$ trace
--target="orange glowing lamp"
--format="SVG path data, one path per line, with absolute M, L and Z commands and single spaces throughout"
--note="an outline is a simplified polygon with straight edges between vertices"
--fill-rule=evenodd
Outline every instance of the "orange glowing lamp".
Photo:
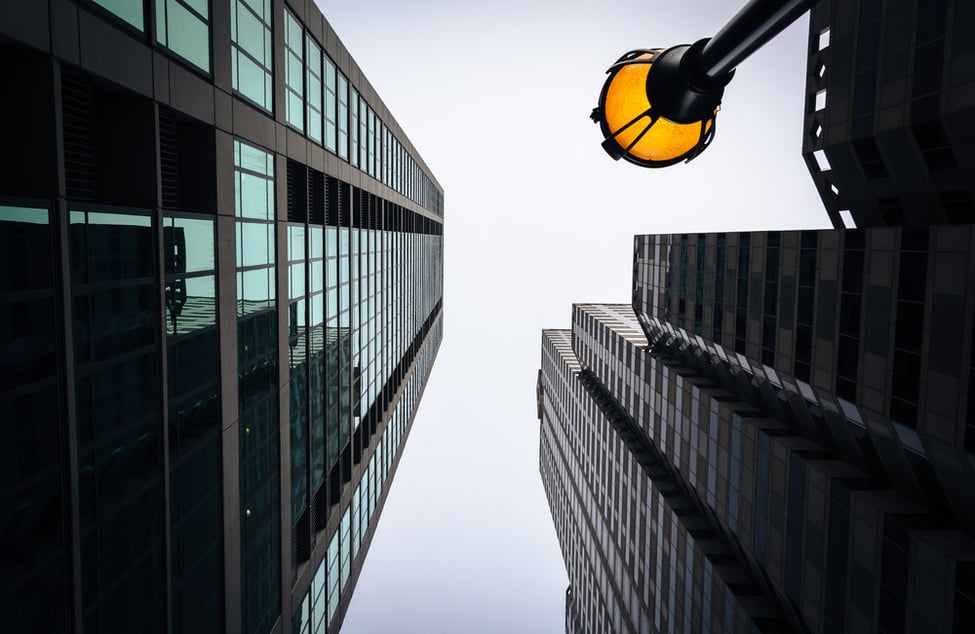
M 600 126 L 604 139 L 602 146 L 612 158 L 625 160 L 643 167 L 664 167 L 695 158 L 705 149 L 714 137 L 716 116 L 724 86 L 730 78 L 730 73 L 721 83 L 689 82 L 681 69 L 682 61 L 695 47 L 683 46 L 666 49 L 652 49 L 631 51 L 619 59 L 608 71 L 608 77 L 601 91 L 598 105 L 591 116 Z
M 622 159 L 642 167 L 663 167 L 694 159 L 709 145 L 715 135 L 715 121 L 725 87 L 731 79 L 737 65 L 815 5 L 820 0 L 749 0 L 713 38 L 671 48 L 634 50 L 624 55 L 610 68 L 596 107 L 590 117 L 599 124 L 604 140 L 602 146 L 613 159 Z

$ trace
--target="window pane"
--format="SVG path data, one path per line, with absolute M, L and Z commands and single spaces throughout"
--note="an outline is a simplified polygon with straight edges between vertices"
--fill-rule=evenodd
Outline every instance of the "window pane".
M 48 225 L 48 209 L 0 206 L 0 292 L 45 288 L 50 288 L 52 281 L 50 231 Z
M 240 248 L 242 255 L 241 266 L 245 267 L 269 264 L 273 263 L 273 224 L 268 223 L 240 222 L 241 243 Z
M 272 64 L 271 45 L 270 18 L 266 11 L 267 5 L 263 4 L 253 12 L 239 0 L 235 0 L 231 6 L 231 33 L 234 49 L 232 56 L 234 89 L 264 109 L 270 111 L 273 104 L 271 88 L 271 68 Z M 247 2 L 252 7 L 258 2 Z
M 144 24 L 143 7 L 142 2 L 134 2 L 131 0 L 93 0 L 98 4 L 127 22 L 139 30 L 144 30 Z
M 182 0 L 184 4 L 188 5 L 201 15 L 208 18 L 208 0 Z
M 333 63 L 326 57 L 324 61 L 325 74 L 325 146 L 334 153 L 337 149 L 336 108 L 336 69 Z
M 304 130 L 303 119 L 304 114 L 303 93 L 303 32 L 300 24 L 289 12 L 285 10 L 285 61 L 286 85 L 288 89 L 287 97 L 286 116 L 288 123 L 300 130 Z
M 300 130 L 304 130 L 303 121 L 303 101 L 300 95 L 297 95 L 291 91 L 287 91 L 287 117 L 288 123 Z
M 199 272 L 213 270 L 215 266 L 213 221 L 204 219 L 172 218 L 165 218 L 164 239 L 166 254 L 166 274 Z
M 194 15 L 175 0 L 159 0 L 157 7 L 165 6 L 166 14 L 162 21 L 157 23 L 157 40 L 188 61 L 209 73 L 210 68 L 209 57 L 209 31 L 208 24 Z M 204 7 L 200 13 L 204 16 L 208 15 L 203 1 Z M 157 13 L 162 11 L 158 8 Z
M 248 98 L 258 104 L 263 105 L 265 101 L 265 73 L 264 69 L 257 65 L 250 59 L 244 55 L 238 52 L 235 56 L 238 70 L 237 75 L 237 83 L 234 88 Z
M 273 267 L 242 272 L 238 273 L 238 298 L 240 302 L 240 315 L 272 307 L 275 298 L 273 280 Z
M 311 227 L 310 232 L 310 258 L 322 258 L 324 254 L 323 232 L 321 227 Z
M 289 266 L 289 299 L 297 299 L 305 296 L 305 275 L 304 264 L 293 264 Z
M 348 159 L 348 81 L 340 72 L 338 75 L 338 127 L 339 131 L 338 138 L 338 152 L 340 157 L 344 159 Z
M 265 25 L 255 17 L 253 13 L 244 9 L 239 9 L 237 17 L 237 29 L 235 42 L 239 48 L 247 52 L 258 61 L 265 62 L 264 56 L 265 42 L 264 44 L 265 32 Z
M 302 226 L 288 226 L 288 259 L 294 261 L 305 259 L 305 228 Z
M 285 38 L 286 36 L 286 45 L 294 51 L 301 51 L 302 35 L 302 29 L 300 24 L 289 12 L 285 11 L 286 29 Z
M 169 336 L 181 335 L 205 328 L 216 324 L 215 276 L 205 276 L 168 282 L 166 286 L 166 331 Z
M 269 189 L 269 181 L 263 178 L 249 174 L 244 173 L 240 175 L 240 184 L 238 216 L 266 220 L 273 219 L 268 203 Z
M 237 167 L 259 173 L 268 176 L 273 176 L 273 171 L 271 168 L 271 158 L 269 153 L 257 147 L 236 140 L 235 145 L 235 158 L 237 161 Z

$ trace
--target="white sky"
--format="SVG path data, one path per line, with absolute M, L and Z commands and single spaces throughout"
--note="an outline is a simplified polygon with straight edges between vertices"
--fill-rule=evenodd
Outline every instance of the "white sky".
M 691 163 L 654 171 L 612 161 L 601 149 L 598 127 L 589 120 L 608 66 L 629 49 L 678 45 L 713 35 L 744 1 L 705 0 L 657 1 L 502 0 L 475 3 L 458 0 L 315 0 L 445 189 L 445 337 L 342 630 L 346 633 L 563 633 L 566 575 L 539 474 L 535 388 L 542 327 L 570 328 L 572 302 L 629 302 L 633 234 L 826 227 L 829 223 L 800 155 L 807 23 L 805 17 L 744 63 L 726 91 L 712 147 Z

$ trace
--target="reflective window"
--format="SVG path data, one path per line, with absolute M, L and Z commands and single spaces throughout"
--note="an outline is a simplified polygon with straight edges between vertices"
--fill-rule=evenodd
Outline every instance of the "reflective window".
M 273 106 L 272 59 L 271 0 L 233 0 L 231 5 L 232 81 L 234 90 L 265 110 L 271 113 Z
M 50 229 L 47 209 L 0 206 L 0 350 L 5 351 L 0 356 L 0 392 L 53 375 L 55 371 L 55 350 L 51 343 L 54 338 L 54 304 Z
M 238 315 L 243 315 L 272 307 L 275 299 L 274 185 L 273 154 L 235 139 L 234 143 L 237 229 L 237 283 Z
M 368 172 L 368 141 L 368 106 L 364 98 L 360 96 L 358 114 L 359 125 L 358 140 L 359 155 L 357 163 L 362 171 Z
M 275 309 L 274 174 L 273 153 L 234 139 L 237 230 L 238 365 L 239 450 L 241 579 L 241 593 L 243 632 L 269 632 L 280 608 L 280 556 L 279 451 L 277 315 Z
M 306 40 L 307 82 L 307 119 L 308 125 L 307 136 L 321 144 L 323 136 L 322 56 L 321 49 L 309 36 Z
M 169 404 L 168 408 L 171 521 L 174 620 L 180 630 L 222 630 L 223 580 L 222 481 L 220 440 L 219 349 L 216 326 L 215 267 L 215 223 L 211 217 L 176 216 L 168 211 L 163 220 L 163 239 Z
M 6 440 L 0 447 L 0 508 L 4 509 L 0 525 L 4 540 L 0 550 L 6 571 L 21 571 L 6 577 L 4 587 L 6 605 L 18 607 L 6 611 L 4 624 L 9 631 L 62 631 L 67 627 L 64 596 L 70 596 L 65 587 L 64 538 L 61 453 L 57 439 L 62 425 L 58 404 L 60 390 L 56 360 L 57 311 L 52 273 L 53 248 L 48 209 L 0 205 L 0 382 L 0 434 Z
M 337 152 L 337 124 L 336 119 L 337 93 L 337 71 L 333 62 L 327 56 L 324 58 L 325 78 L 325 147 L 334 153 Z
M 286 94 L 286 118 L 288 123 L 303 132 L 304 99 L 303 80 L 304 71 L 303 60 L 303 31 L 301 25 L 289 11 L 285 10 L 285 72 Z
M 98 627 L 118 631 L 136 631 L 148 621 L 162 618 L 163 561 L 162 472 L 158 417 L 161 398 L 157 340 L 159 329 L 159 284 L 153 223 L 147 212 L 122 213 L 74 210 L 70 212 L 69 247 L 72 263 L 73 332 L 76 356 L 75 390 L 78 425 L 78 472 L 81 503 L 81 552 L 86 627 L 93 627 L 96 613 Z M 128 540 L 115 539 L 115 527 L 121 522 L 133 531 Z
M 358 93 L 355 89 L 351 89 L 350 106 L 350 121 L 349 125 L 350 139 L 350 161 L 352 165 L 358 167 L 360 163 L 359 157 L 360 155 L 359 141 L 360 137 L 359 130 L 359 97 Z
M 92 0 L 97 4 L 103 7 L 139 30 L 144 30 L 144 24 L 143 3 L 130 0 Z
M 207 0 L 156 0 L 156 41 L 184 59 L 206 72 L 210 72 L 210 49 L 209 10 Z M 139 2 L 127 2 L 135 7 Z
M 339 72 L 337 76 L 338 82 L 338 111 L 337 115 L 338 125 L 338 153 L 341 158 L 348 159 L 349 152 L 348 149 L 348 93 L 349 87 L 348 80 Z
M 370 176 L 377 177 L 376 165 L 377 135 L 377 123 L 379 122 L 373 110 L 369 107 L 367 110 L 367 123 L 368 127 L 367 150 L 368 155 L 367 166 L 367 171 Z
M 308 388 L 309 368 L 308 359 L 306 283 L 306 230 L 304 225 L 293 224 L 288 226 L 288 246 L 289 300 L 289 333 L 288 337 L 290 380 L 291 474 L 291 522 L 294 526 L 308 506 L 308 418 L 307 413 L 309 392 Z
M 216 324 L 216 304 L 214 244 L 214 221 L 208 218 L 186 218 L 167 215 L 164 221 L 163 234 L 165 274 L 166 332 L 172 336 L 187 334 Z

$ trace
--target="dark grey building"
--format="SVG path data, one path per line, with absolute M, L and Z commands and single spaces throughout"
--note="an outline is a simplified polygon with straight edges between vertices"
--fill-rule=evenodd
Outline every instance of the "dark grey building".
M 972 514 L 975 471 L 971 398 L 975 369 L 975 254 L 969 225 L 930 228 L 768 232 L 636 237 L 633 306 L 575 306 L 572 331 L 545 331 L 539 389 L 542 430 L 541 468 L 572 584 L 567 605 L 568 631 L 886 631 L 967 631 L 975 617 L 975 518 Z
M 566 632 L 970 632 L 975 621 L 975 191 L 975 4 L 966 1 L 822 0 L 811 11 L 803 153 L 835 230 L 641 236 L 635 238 L 632 305 L 575 305 L 571 331 L 544 331 L 538 387 L 542 475 L 571 581 L 566 596 Z
M 924 226 L 947 223 L 966 224 L 975 222 L 975 41 L 975 4 L 967 0 L 820 0 L 811 11 L 803 149 L 803 154 L 834 227 L 855 226 Z
M 0 632 L 321 632 L 339 629 L 442 337 L 443 189 L 311 0 L 43 0 L 0 3 L 0 61 L 6 88 L 0 107 L 3 147 L 0 170 L 0 424 Z

